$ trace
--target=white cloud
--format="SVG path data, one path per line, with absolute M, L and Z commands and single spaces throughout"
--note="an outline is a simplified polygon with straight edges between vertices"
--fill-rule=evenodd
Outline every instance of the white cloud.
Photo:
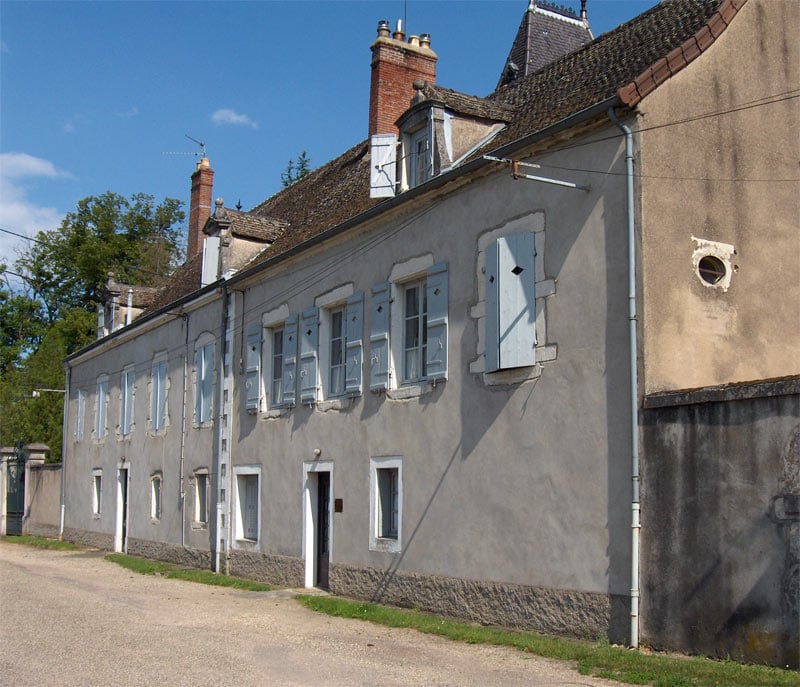
M 231 109 L 227 108 L 222 108 L 214 112 L 211 117 L 212 122 L 217 125 L 221 125 L 228 124 L 238 126 L 246 126 L 254 128 L 258 128 L 258 124 L 247 115 L 238 113 Z
M 126 111 L 116 113 L 116 117 L 123 119 L 130 119 L 136 117 L 140 114 L 138 107 L 133 107 Z
M 39 231 L 57 228 L 61 223 L 62 215 L 56 208 L 40 206 L 31 201 L 27 196 L 24 180 L 39 178 L 70 178 L 70 174 L 59 169 L 49 161 L 23 153 L 0 153 L 0 228 L 6 231 L 0 231 L 0 263 L 6 263 L 10 268 L 20 249 L 27 248 L 27 241 L 13 234 L 19 234 L 32 237 Z

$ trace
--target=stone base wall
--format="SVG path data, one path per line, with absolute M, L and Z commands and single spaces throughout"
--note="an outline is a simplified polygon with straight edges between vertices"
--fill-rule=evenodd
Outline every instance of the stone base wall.
M 268 555 L 255 552 L 247 552 L 233 550 L 228 561 L 230 575 L 249 579 L 284 587 L 302 587 L 304 583 L 305 564 L 303 559 L 293 557 L 276 555 Z
M 77 544 L 104 550 L 113 550 L 114 544 L 114 535 L 106 533 L 95 532 L 65 527 L 63 535 L 64 540 Z
M 208 550 L 185 547 L 176 544 L 132 538 L 128 538 L 127 550 L 129 554 L 172 564 L 182 567 L 213 570 L 212 553 Z
M 28 523 L 23 526 L 23 533 L 27 535 L 47 537 L 50 538 L 58 538 L 59 533 L 59 529 L 58 525 L 52 525 L 37 523 Z
M 404 572 L 397 572 L 332 563 L 330 569 L 330 586 L 333 593 L 348 597 L 412 608 L 487 625 L 496 625 L 536 631 L 543 633 L 594 639 L 607 636 L 611 642 L 626 642 L 629 622 L 629 598 L 607 594 L 554 589 L 486 581 L 480 581 Z

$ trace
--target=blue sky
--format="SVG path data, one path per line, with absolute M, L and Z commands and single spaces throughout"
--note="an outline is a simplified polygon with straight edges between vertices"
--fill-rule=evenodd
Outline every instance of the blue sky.
M 139 192 L 188 201 L 189 181 L 198 148 L 186 135 L 202 140 L 215 173 L 214 196 L 248 210 L 280 189 L 280 173 L 305 149 L 315 168 L 366 138 L 371 46 L 379 19 L 404 19 L 407 34 L 430 33 L 437 61 L 437 84 L 482 97 L 493 90 L 528 0 L 351 0 L 151 1 L 59 2 L 0 0 L 0 230 L 0 262 L 13 263 L 16 248 L 26 244 L 7 231 L 32 236 L 37 230 L 56 228 L 78 200 L 110 190 L 126 196 Z M 655 5 L 657 0 L 588 0 L 588 17 L 595 37 Z M 580 0 L 562 0 L 558 2 L 578 10 Z

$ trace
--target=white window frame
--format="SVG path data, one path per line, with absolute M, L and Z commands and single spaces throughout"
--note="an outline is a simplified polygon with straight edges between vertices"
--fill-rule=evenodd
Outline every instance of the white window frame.
M 262 326 L 264 330 L 262 336 L 262 362 L 261 366 L 267 413 L 279 415 L 286 411 L 283 398 L 283 377 L 284 357 L 283 346 L 285 323 L 290 314 L 288 306 L 284 304 L 277 308 L 262 315 Z M 278 375 L 276 378 L 274 367 L 276 362 L 275 339 L 276 335 L 280 338 L 281 352 L 278 362 Z
M 400 317 L 402 321 L 401 355 L 399 359 L 400 377 L 400 384 L 411 384 L 423 382 L 427 377 L 427 312 L 426 281 L 424 277 L 400 284 L 402 296 Z M 413 316 L 415 333 L 417 337 L 416 346 L 409 348 L 408 343 L 411 316 L 407 313 L 408 297 L 412 293 L 417 293 L 417 313 Z M 409 354 L 413 350 L 413 365 L 409 364 Z
M 402 468 L 402 456 L 386 456 L 384 457 L 374 457 L 370 459 L 370 529 L 369 550 L 396 553 L 402 552 L 403 489 Z M 385 532 L 386 504 L 389 495 L 385 493 L 380 475 L 383 470 L 396 471 L 397 478 L 396 487 L 396 493 L 392 501 L 396 499 L 396 507 L 390 506 L 395 514 L 396 520 L 396 536 L 386 536 Z
M 157 522 L 161 519 L 163 490 L 163 480 L 161 472 L 155 472 L 150 479 L 150 515 L 151 521 Z
M 107 434 L 108 386 L 108 375 L 102 375 L 98 377 L 96 387 L 95 408 L 94 439 L 101 442 Z
M 92 487 L 92 513 L 95 518 L 99 518 L 102 512 L 102 469 L 92 469 L 92 479 L 91 483 Z
M 261 466 L 256 465 L 234 466 L 233 495 L 233 548 L 254 548 L 258 546 L 261 539 L 262 530 L 261 523 L 262 501 L 262 489 Z M 249 505 L 247 490 L 247 483 L 254 478 L 256 479 L 256 491 L 257 501 L 255 509 L 255 538 L 246 535 L 252 533 L 245 531 L 247 515 Z M 246 493 L 242 493 L 243 486 Z
M 151 368 L 150 401 L 150 432 L 156 434 L 164 432 L 168 425 L 167 399 L 169 386 L 168 365 L 166 354 L 161 354 L 154 358 Z
M 212 334 L 206 333 L 198 338 L 195 347 L 195 360 L 194 379 L 195 387 L 194 410 L 194 426 L 199 427 L 213 427 L 214 413 L 214 396 L 216 361 L 216 341 Z
M 196 529 L 207 529 L 209 520 L 209 474 L 207 469 L 203 468 L 194 471 L 194 494 L 193 527 Z
M 121 437 L 125 438 L 131 435 L 135 429 L 134 418 L 135 392 L 135 368 L 131 365 L 123 368 L 120 380 L 120 414 L 119 433 Z
M 353 283 L 348 283 L 316 298 L 315 305 L 319 310 L 319 368 L 320 384 L 323 399 L 343 398 L 348 395 L 345 390 L 346 386 L 347 339 L 346 335 L 347 329 L 346 317 L 347 301 L 354 293 Z M 332 364 L 333 322 L 334 314 L 341 311 L 341 388 L 338 392 L 332 388 Z
M 407 188 L 412 189 L 430 179 L 433 175 L 432 137 L 430 127 L 430 123 L 426 120 L 425 124 L 419 129 L 405 136 L 404 140 L 408 148 L 405 158 L 405 166 L 407 184 Z M 421 152 L 420 145 L 425 146 Z
M 87 392 L 83 389 L 78 389 L 76 395 L 75 425 L 74 428 L 74 440 L 78 442 L 83 440 L 87 396 Z

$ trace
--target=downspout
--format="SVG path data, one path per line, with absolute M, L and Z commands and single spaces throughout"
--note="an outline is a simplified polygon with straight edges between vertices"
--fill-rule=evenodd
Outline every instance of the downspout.
M 636 281 L 636 254 L 635 231 L 633 135 L 630 128 L 621 122 L 611 106 L 608 111 L 609 118 L 625 134 L 626 190 L 628 254 L 628 283 L 630 370 L 630 396 L 632 480 L 631 561 L 631 609 L 630 646 L 634 648 L 638 647 L 640 618 L 639 605 L 640 596 L 639 575 L 640 537 L 641 524 L 640 519 L 640 483 L 638 411 L 639 407 L 638 398 Z
M 214 571 L 218 574 L 222 573 L 221 566 L 220 536 L 224 529 L 222 524 L 225 520 L 224 515 L 224 504 L 220 498 L 220 490 L 224 477 L 221 473 L 222 460 L 221 449 L 221 442 L 225 417 L 225 408 L 223 403 L 226 372 L 227 338 L 228 316 L 229 308 L 227 282 L 223 281 L 221 285 L 222 293 L 222 308 L 219 362 L 220 369 L 216 391 L 216 402 L 217 420 L 216 424 L 217 434 L 215 443 L 216 457 L 216 472 L 217 476 L 215 494 L 216 510 L 215 545 L 214 543 L 215 556 Z M 226 546 L 228 541 L 227 534 L 225 538 Z
M 63 540 L 63 536 L 65 524 L 65 477 L 66 455 L 66 446 L 68 426 L 68 415 L 70 392 L 71 369 L 67 363 L 65 373 L 65 389 L 63 405 L 62 432 L 61 462 L 60 489 L 60 504 L 59 527 L 59 541 Z
M 183 389 L 181 423 L 181 435 L 179 465 L 179 493 L 181 516 L 181 546 L 185 548 L 185 500 L 184 477 L 185 455 L 186 433 L 186 424 L 188 385 L 189 329 L 188 321 L 189 317 L 185 312 L 181 314 L 185 330 L 185 351 L 183 365 Z

